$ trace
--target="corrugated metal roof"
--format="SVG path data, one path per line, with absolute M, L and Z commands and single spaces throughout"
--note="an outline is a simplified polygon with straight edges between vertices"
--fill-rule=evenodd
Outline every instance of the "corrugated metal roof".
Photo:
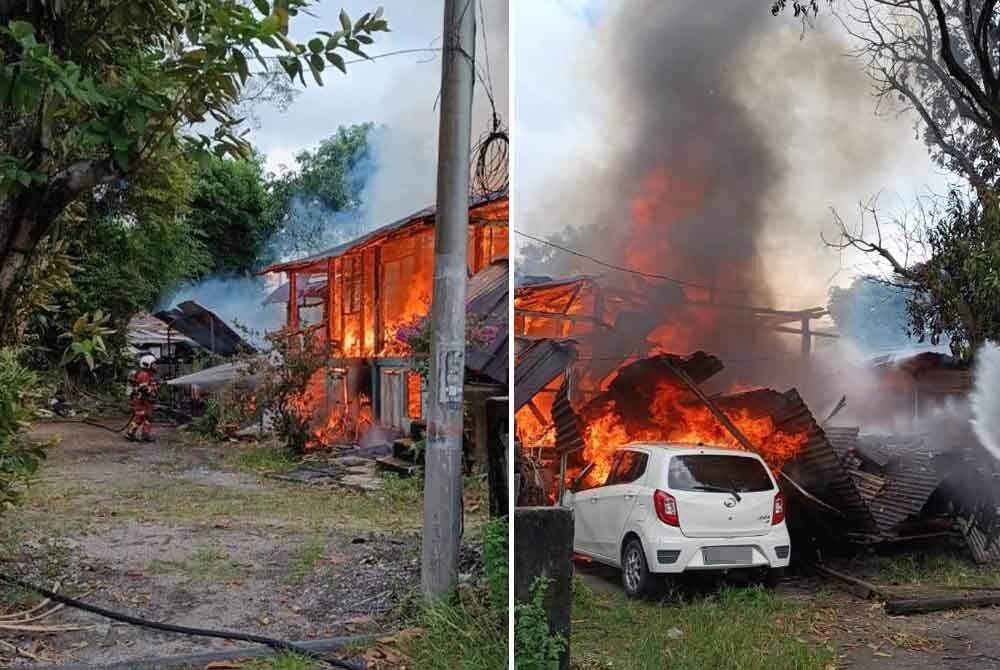
M 509 273 L 507 260 L 503 259 L 482 270 L 469 280 L 467 295 L 468 312 L 484 318 L 486 324 L 496 326 L 498 330 L 496 338 L 484 349 L 469 348 L 466 355 L 466 368 L 487 377 L 498 384 L 508 385 L 508 336 L 509 330 L 508 317 Z
M 579 431 L 579 425 L 578 418 L 569 400 L 568 393 L 569 385 L 568 380 L 564 380 L 557 393 L 552 406 L 552 417 L 556 432 L 555 448 L 561 454 L 569 454 L 583 449 L 585 445 Z
M 185 343 L 193 346 L 195 342 L 181 333 L 174 330 L 165 322 L 149 314 L 141 313 L 130 320 L 127 329 L 127 340 L 132 347 L 141 347 L 145 345 L 159 345 Z
M 800 452 L 784 466 L 784 471 L 811 494 L 843 513 L 843 519 L 834 518 L 833 514 L 803 498 L 801 507 L 811 518 L 824 525 L 843 531 L 851 530 L 861 533 L 874 533 L 877 527 L 855 484 L 843 462 L 840 453 L 831 445 L 824 431 L 817 423 L 795 389 L 780 395 L 786 408 L 783 414 L 778 406 L 772 410 L 772 416 L 778 417 L 775 426 L 787 432 L 806 432 L 808 439 Z M 797 495 L 793 490 L 790 495 Z
M 860 435 L 858 452 L 883 461 L 886 483 L 882 491 L 868 504 L 880 532 L 887 536 L 893 536 L 899 523 L 910 517 L 919 515 L 930 496 L 942 481 L 943 476 L 934 465 L 932 453 L 921 437 L 909 435 Z
M 960 519 L 959 525 L 966 540 L 967 545 L 976 563 L 981 564 L 994 563 L 1000 561 L 1000 538 L 991 539 L 988 535 L 965 519 Z
M 382 226 L 353 240 L 312 255 L 297 260 L 274 264 L 262 270 L 257 274 L 263 274 L 293 270 L 302 270 L 319 261 L 340 256 L 408 227 L 418 225 L 433 225 L 436 211 L 436 206 L 429 206 L 417 211 L 410 215 Z M 505 188 L 503 191 L 470 199 L 470 220 L 477 219 L 477 209 L 489 210 L 491 205 L 508 200 L 508 192 Z
M 533 341 L 525 348 L 520 349 L 515 360 L 515 382 L 514 386 L 515 404 L 515 412 L 525 405 L 539 392 L 570 367 L 577 357 L 575 343 L 570 340 L 541 339 Z
M 188 336 L 209 351 L 222 356 L 231 355 L 242 349 L 255 352 L 255 348 L 243 339 L 215 314 L 193 301 L 186 301 L 171 309 L 158 312 L 154 315 L 168 324 L 174 329 Z
M 828 441 L 836 453 L 842 458 L 857 447 L 859 431 L 859 427 L 845 427 L 825 426 L 824 431 Z

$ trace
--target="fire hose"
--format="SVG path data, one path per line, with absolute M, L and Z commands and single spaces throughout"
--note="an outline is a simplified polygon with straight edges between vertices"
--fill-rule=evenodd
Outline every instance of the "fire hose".
M 84 424 L 99 428 L 116 433 L 120 433 L 125 430 L 131 422 L 135 415 L 134 411 L 127 422 L 119 428 L 104 425 L 97 422 L 85 419 L 48 419 L 43 422 L 46 423 L 56 423 L 79 424 Z
M 361 666 L 342 660 L 328 658 L 318 653 L 287 641 L 246 633 L 210 630 L 151 621 L 106 609 L 101 607 L 82 602 L 0 572 L 0 581 L 37 593 L 55 602 L 113 620 L 140 627 L 192 636 L 216 638 L 248 642 L 265 645 L 276 651 L 284 651 L 294 653 L 326 664 L 332 667 L 343 668 L 347 670 L 363 670 Z

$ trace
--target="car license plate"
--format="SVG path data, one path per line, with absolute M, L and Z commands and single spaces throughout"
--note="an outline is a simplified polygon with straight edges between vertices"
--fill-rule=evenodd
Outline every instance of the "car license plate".
M 703 549 L 703 558 L 705 565 L 750 564 L 752 561 L 753 554 L 752 547 L 746 546 L 730 546 L 726 547 L 707 547 Z

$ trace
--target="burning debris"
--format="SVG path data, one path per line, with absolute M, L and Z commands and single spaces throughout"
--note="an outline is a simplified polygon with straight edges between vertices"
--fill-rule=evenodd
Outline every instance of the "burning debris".
M 963 537 L 977 562 L 1000 560 L 1000 543 L 994 541 L 1000 530 L 1000 497 L 996 493 L 1000 470 L 972 438 L 961 444 L 934 440 L 932 436 L 862 434 L 858 428 L 820 426 L 795 389 L 783 393 L 761 388 L 706 397 L 699 387 L 723 369 L 720 359 L 702 352 L 684 357 L 660 353 L 621 366 L 599 393 L 581 403 L 571 402 L 569 358 L 556 355 L 571 344 L 540 340 L 527 347 L 517 364 L 531 366 L 516 378 L 525 381 L 525 396 L 519 399 L 517 434 L 527 450 L 521 467 L 524 498 L 537 503 L 540 487 L 550 504 L 558 501 L 561 486 L 575 482 L 578 489 L 602 485 L 608 475 L 614 450 L 631 442 L 656 441 L 697 444 L 736 449 L 752 448 L 769 464 L 789 502 L 788 525 L 804 555 L 810 549 L 840 550 L 852 546 L 923 540 L 933 537 Z M 556 393 L 543 402 L 549 416 L 523 409 L 536 406 L 553 380 L 563 379 Z
M 286 330 L 296 342 L 322 351 L 323 362 L 309 380 L 305 391 L 293 401 L 298 411 L 311 422 L 308 448 L 359 443 L 364 436 L 377 432 L 386 444 L 407 434 L 420 434 L 425 406 L 420 357 L 426 355 L 412 347 L 413 326 L 429 314 L 433 275 L 434 208 L 427 208 L 346 243 L 313 256 L 265 267 L 261 274 L 285 273 L 288 282 L 266 298 L 269 303 L 286 302 L 287 310 Z M 505 191 L 476 197 L 470 202 L 468 311 L 492 336 L 486 347 L 467 356 L 466 393 L 473 398 L 471 415 L 483 415 L 485 398 L 506 393 L 508 199 Z M 475 442 L 486 442 L 480 420 L 470 431 Z M 479 385 L 483 393 L 469 393 L 469 385 Z

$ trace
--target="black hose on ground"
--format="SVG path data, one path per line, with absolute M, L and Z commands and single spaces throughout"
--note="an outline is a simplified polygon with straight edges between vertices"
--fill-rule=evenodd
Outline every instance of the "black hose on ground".
M 117 621 L 140 627 L 192 636 L 206 637 L 242 641 L 265 645 L 277 651 L 287 651 L 328 664 L 333 667 L 343 668 L 347 670 L 363 670 L 360 666 L 342 660 L 327 658 L 313 651 L 287 641 L 252 634 L 194 628 L 150 621 L 79 601 L 0 572 L 0 581 L 35 592 L 55 602 Z
M 84 424 L 100 428 L 115 433 L 120 433 L 124 431 L 131 422 L 134 415 L 134 413 L 127 422 L 119 428 L 108 426 L 86 419 L 45 419 L 40 423 L 61 424 Z

